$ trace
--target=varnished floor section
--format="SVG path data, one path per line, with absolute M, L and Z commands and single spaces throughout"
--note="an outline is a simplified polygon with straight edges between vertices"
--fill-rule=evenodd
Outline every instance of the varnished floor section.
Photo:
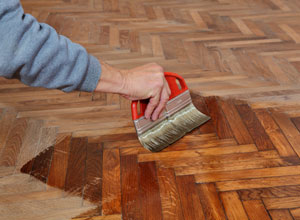
M 166 1 L 146 0 L 133 1 L 123 0 L 21 0 L 26 12 L 34 15 L 39 21 L 50 24 L 60 33 L 85 46 L 90 53 L 114 66 L 125 68 L 156 61 L 166 69 L 183 75 L 192 91 L 195 106 L 212 117 L 210 121 L 160 153 L 151 153 L 142 148 L 138 142 L 130 115 L 130 103 L 117 95 L 110 94 L 74 92 L 67 94 L 58 91 L 27 87 L 14 80 L 0 79 L 0 219 L 19 220 L 51 219 L 101 220 L 130 219 L 199 220 L 203 219 L 300 220 L 300 35 L 300 3 L 296 0 L 187 0 Z

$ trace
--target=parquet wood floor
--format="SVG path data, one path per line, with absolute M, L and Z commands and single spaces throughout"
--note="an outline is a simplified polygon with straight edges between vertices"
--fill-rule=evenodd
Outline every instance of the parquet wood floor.
M 298 0 L 176 0 L 172 1 L 138 0 L 22 0 L 25 11 L 35 16 L 39 21 L 50 24 L 60 33 L 85 46 L 90 53 L 116 67 L 127 68 L 150 62 L 157 62 L 167 70 L 183 75 L 191 89 L 195 106 L 212 118 L 209 122 L 187 135 L 179 141 L 160 153 L 151 153 L 142 148 L 137 140 L 130 114 L 130 103 L 117 95 L 111 94 L 75 92 L 66 94 L 61 91 L 27 87 L 15 80 L 0 79 L 0 219 L 11 220 L 72 219 L 76 220 L 155 219 L 170 220 L 174 219 L 199 220 L 203 219 L 300 220 L 300 4 Z

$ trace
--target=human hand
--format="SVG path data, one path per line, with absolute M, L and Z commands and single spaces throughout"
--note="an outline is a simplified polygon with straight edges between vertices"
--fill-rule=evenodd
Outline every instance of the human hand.
M 155 63 L 151 63 L 131 69 L 127 70 L 119 70 L 101 62 L 102 68 L 101 78 L 95 91 L 109 92 L 121 94 L 124 97 L 130 100 L 136 100 L 149 99 L 149 102 L 145 111 L 145 117 L 148 119 L 157 120 L 162 113 L 169 99 L 171 92 L 167 82 L 164 76 L 163 68 Z
M 150 63 L 145 65 L 141 66 L 128 70 L 122 71 L 125 80 L 124 85 L 123 96 L 128 99 L 132 100 L 136 100 L 149 99 L 149 102 L 145 111 L 145 116 L 148 120 L 151 116 L 152 121 L 158 119 L 162 113 L 169 99 L 171 92 L 167 82 L 164 76 L 163 68 L 155 63 Z

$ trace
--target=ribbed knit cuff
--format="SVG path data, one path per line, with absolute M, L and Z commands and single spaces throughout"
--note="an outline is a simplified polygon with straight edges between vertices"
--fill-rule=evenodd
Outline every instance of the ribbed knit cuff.
M 99 61 L 98 60 L 98 59 L 91 55 L 89 55 L 89 64 L 87 74 L 83 82 L 80 86 L 79 89 L 80 91 L 93 92 L 96 88 L 97 85 L 100 78 L 101 72 L 101 66 Z

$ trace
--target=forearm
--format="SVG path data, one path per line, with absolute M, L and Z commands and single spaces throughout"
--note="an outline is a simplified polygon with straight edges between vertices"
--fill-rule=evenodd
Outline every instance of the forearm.
M 40 24 L 30 15 L 25 15 L 21 6 L 18 0 L 0 0 L 0 75 L 9 78 L 17 78 L 27 85 L 40 87 L 60 89 L 66 92 L 77 90 L 92 92 L 96 87 L 101 73 L 101 67 L 99 61 L 95 58 L 87 53 L 85 49 L 81 46 L 73 43 L 68 39 L 57 34 L 55 30 L 46 24 Z

